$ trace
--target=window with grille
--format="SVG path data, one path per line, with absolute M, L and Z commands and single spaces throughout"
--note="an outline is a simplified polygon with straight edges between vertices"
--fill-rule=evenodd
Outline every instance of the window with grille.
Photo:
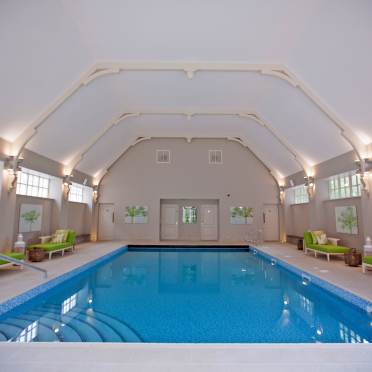
M 70 185 L 69 197 L 68 195 L 68 200 L 72 202 L 78 202 L 82 203 L 83 201 L 83 185 L 78 184 L 76 183 L 72 183 L 71 187 Z
M 337 199 L 353 197 L 357 197 L 361 196 L 361 192 L 360 175 L 353 173 L 345 173 L 333 176 L 328 180 L 329 199 Z
M 28 169 L 22 167 L 22 169 L 18 176 L 17 181 L 17 186 L 16 193 L 20 195 L 24 195 L 38 197 L 48 198 L 49 196 L 50 180 L 50 176 L 46 174 Z
M 189 206 L 185 206 L 184 208 L 183 206 L 182 222 L 185 224 L 196 224 L 197 222 L 197 208 L 195 207 Z
M 209 150 L 209 164 L 222 164 L 222 150 Z
M 170 150 L 156 150 L 156 162 L 162 164 L 169 164 L 170 162 Z
M 307 191 L 307 187 L 305 185 L 301 185 L 293 188 L 293 203 L 295 204 L 299 204 L 308 203 L 309 201 L 309 196 Z

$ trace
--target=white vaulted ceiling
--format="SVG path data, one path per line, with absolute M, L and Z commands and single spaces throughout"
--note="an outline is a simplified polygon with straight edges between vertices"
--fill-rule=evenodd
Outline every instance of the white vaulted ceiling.
M 300 163 L 293 158 L 295 154 L 310 166 L 349 151 L 353 148 L 340 134 L 340 127 L 324 112 L 329 109 L 357 142 L 370 143 L 372 136 L 372 117 L 370 88 L 372 84 L 372 1 L 305 0 L 261 1 L 246 0 L 164 1 L 33 0 L 7 0 L 0 2 L 0 137 L 14 143 L 36 125 L 41 124 L 26 147 L 38 153 L 68 165 L 87 148 L 76 168 L 94 176 L 105 169 L 139 137 L 239 137 L 270 169 L 284 177 L 301 169 Z M 160 66 L 180 62 L 232 66 L 241 63 L 247 66 L 281 66 L 295 76 L 324 106 L 320 107 L 301 90 L 281 78 L 254 71 L 218 71 L 198 70 L 190 80 L 182 69 L 149 70 L 126 70 L 98 77 L 69 96 L 68 91 L 95 65 L 101 63 L 111 66 L 130 62 Z M 123 119 L 93 144 L 102 130 L 123 113 L 148 113 Z M 240 117 L 236 113 L 255 113 L 274 131 L 275 135 L 250 118 Z M 54 111 L 50 110 L 60 97 L 67 98 Z M 188 117 L 177 113 L 210 113 Z M 51 115 L 41 120 L 47 112 Z

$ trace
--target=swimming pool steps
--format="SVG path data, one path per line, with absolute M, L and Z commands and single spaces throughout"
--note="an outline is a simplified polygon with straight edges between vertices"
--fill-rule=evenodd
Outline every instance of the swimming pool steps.
M 0 325 L 0 342 L 9 342 L 16 341 L 22 331 L 23 331 L 34 322 L 38 320 L 37 335 L 34 341 L 43 342 L 142 342 L 141 338 L 127 325 L 119 320 L 108 315 L 88 308 L 75 307 L 65 314 L 61 315 L 61 306 L 55 305 L 44 305 L 26 314 L 5 319 Z

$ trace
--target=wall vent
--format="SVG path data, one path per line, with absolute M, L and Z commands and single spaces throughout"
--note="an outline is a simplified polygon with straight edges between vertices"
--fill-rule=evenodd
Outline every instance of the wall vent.
M 209 164 L 222 164 L 222 150 L 209 150 Z
M 169 164 L 170 162 L 170 150 L 156 150 L 156 162 L 160 164 Z

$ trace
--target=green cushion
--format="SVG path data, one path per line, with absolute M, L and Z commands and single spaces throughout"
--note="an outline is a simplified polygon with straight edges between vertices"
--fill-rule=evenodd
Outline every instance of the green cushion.
M 71 244 L 69 245 L 75 245 L 76 241 L 76 232 L 72 230 L 69 230 L 67 237 L 67 238 L 66 242 Z
M 313 244 L 313 240 L 312 235 L 310 231 L 306 231 L 304 234 L 304 239 L 306 246 L 308 246 L 312 244 Z
M 367 256 L 363 257 L 363 262 L 367 264 L 372 265 L 372 256 Z
M 28 249 L 33 248 L 40 248 L 46 251 L 53 251 L 61 249 L 68 247 L 69 247 L 73 244 L 68 243 L 70 242 L 66 242 L 64 243 L 51 243 L 37 244 L 29 246 Z
M 6 253 L 2 253 L 7 256 L 15 259 L 22 260 L 24 259 L 24 254 L 19 252 L 10 252 Z M 8 261 L 2 260 L 0 258 L 0 265 L 6 264 L 10 263 Z
M 331 244 L 322 245 L 316 244 L 318 245 L 312 244 L 308 245 L 307 246 L 307 247 L 315 250 L 324 252 L 329 253 L 348 253 L 350 252 L 350 248 L 345 247 L 341 246 L 329 245 Z

